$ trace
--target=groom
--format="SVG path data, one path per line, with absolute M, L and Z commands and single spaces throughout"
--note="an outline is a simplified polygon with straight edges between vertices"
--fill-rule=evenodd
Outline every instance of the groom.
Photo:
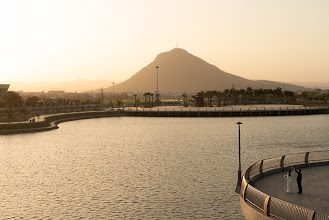
M 302 185 L 301 184 L 302 180 L 302 176 L 301 169 L 295 169 L 298 175 L 297 177 L 297 181 L 299 192 L 297 193 L 302 193 Z

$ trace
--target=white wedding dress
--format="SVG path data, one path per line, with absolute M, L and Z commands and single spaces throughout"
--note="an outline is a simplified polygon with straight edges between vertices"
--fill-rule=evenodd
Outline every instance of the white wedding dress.
M 286 178 L 287 182 L 287 193 L 292 193 L 292 180 L 293 182 L 292 174 L 295 172 L 291 172 L 291 173 L 290 177 L 287 173 L 284 177 Z

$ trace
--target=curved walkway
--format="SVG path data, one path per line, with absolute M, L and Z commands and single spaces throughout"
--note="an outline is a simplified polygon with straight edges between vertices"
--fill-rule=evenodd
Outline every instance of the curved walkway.
M 113 111 L 93 111 L 79 112 L 65 113 L 45 116 L 45 115 L 33 117 L 33 122 L 27 122 L 8 124 L 2 124 L 3 128 L 0 131 L 0 135 L 14 134 L 21 133 L 26 133 L 46 131 L 58 128 L 57 125 L 62 122 L 76 120 L 86 119 L 91 118 L 110 117 L 117 116 L 122 116 L 121 111 Z
M 286 181 L 283 175 L 287 173 L 279 173 L 270 175 L 258 180 L 254 182 L 253 186 L 259 190 L 269 195 L 288 202 L 313 210 L 320 212 L 329 214 L 329 166 L 318 166 L 314 167 L 310 167 L 302 169 L 302 175 L 303 173 L 302 181 L 303 193 L 298 195 L 298 189 L 296 181 L 296 176 L 293 176 L 293 185 L 292 189 L 293 193 L 289 194 L 286 193 Z

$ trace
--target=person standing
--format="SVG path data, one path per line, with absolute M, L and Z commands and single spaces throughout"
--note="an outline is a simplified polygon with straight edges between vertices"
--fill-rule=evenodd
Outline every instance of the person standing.
M 302 193 L 302 185 L 301 184 L 302 180 L 302 176 L 301 169 L 296 169 L 297 175 L 297 179 L 298 189 L 299 189 L 298 193 Z
M 289 169 L 288 174 L 284 175 L 284 176 L 287 181 L 287 193 L 292 193 L 292 172 L 294 172 L 290 170 Z

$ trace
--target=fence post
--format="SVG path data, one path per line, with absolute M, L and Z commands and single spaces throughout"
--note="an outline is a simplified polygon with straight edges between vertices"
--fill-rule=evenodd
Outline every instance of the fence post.
M 306 152 L 305 157 L 305 164 L 307 165 L 309 162 L 309 152 Z
M 308 211 L 307 220 L 314 220 L 315 212 L 316 211 L 310 210 Z
M 270 214 L 270 210 L 269 203 L 271 198 L 268 194 L 264 202 L 264 215 L 269 216 Z
M 282 172 L 284 169 L 284 160 L 285 156 L 282 156 L 281 160 L 280 165 Z
M 259 172 L 261 175 L 262 178 L 263 176 L 263 160 L 261 160 L 260 167 L 259 168 Z
M 246 180 L 250 180 L 250 167 L 246 170 L 245 175 Z
M 245 195 L 248 184 L 247 182 L 246 182 L 241 190 L 243 200 L 245 200 Z

